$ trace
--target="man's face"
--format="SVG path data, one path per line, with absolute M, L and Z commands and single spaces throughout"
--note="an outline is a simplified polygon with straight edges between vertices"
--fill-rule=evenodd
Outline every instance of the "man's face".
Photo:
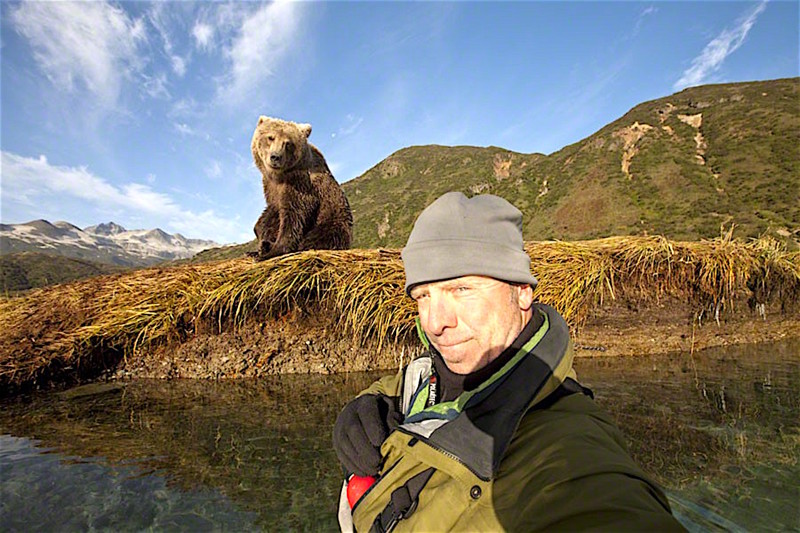
M 458 374 L 467 374 L 482 368 L 501 354 L 516 338 L 530 319 L 532 312 L 532 288 L 527 285 L 515 285 L 483 276 L 466 276 L 449 280 L 418 285 L 412 288 L 410 294 L 417 301 L 421 325 L 429 340 L 442 356 L 450 370 Z

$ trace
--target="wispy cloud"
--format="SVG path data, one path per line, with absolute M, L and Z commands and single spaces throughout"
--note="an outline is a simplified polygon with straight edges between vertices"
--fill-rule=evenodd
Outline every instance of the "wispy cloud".
M 93 174 L 85 167 L 52 166 L 43 155 L 38 158 L 29 158 L 2 150 L 3 201 L 31 205 L 41 199 L 57 197 L 78 200 L 88 209 L 97 211 L 99 220 L 107 212 L 115 212 L 124 219 L 140 220 L 144 218 L 154 227 L 159 226 L 171 231 L 178 231 L 192 237 L 210 238 L 222 242 L 230 242 L 238 238 L 241 232 L 239 222 L 218 216 L 213 210 L 196 213 L 183 208 L 168 195 L 154 190 L 148 185 L 137 183 L 128 183 L 118 186 L 113 185 L 104 179 Z M 151 174 L 144 179 L 151 183 Z
M 187 124 L 183 123 L 174 123 L 174 127 L 181 135 L 186 136 L 192 136 L 199 135 L 197 131 Z
M 173 102 L 167 116 L 174 119 L 179 118 L 194 117 L 200 114 L 201 104 L 192 98 L 183 98 Z
M 190 59 L 188 56 L 181 56 L 176 52 L 171 33 L 170 13 L 168 10 L 170 7 L 168 3 L 155 3 L 148 13 L 148 19 L 151 25 L 155 28 L 159 35 L 163 44 L 163 50 L 169 61 L 173 71 L 178 77 L 182 77 L 186 74 L 187 68 L 187 64 Z
M 708 82 L 708 77 L 719 69 L 726 58 L 742 45 L 747 35 L 759 16 L 766 8 L 766 1 L 761 1 L 738 21 L 736 26 L 732 29 L 727 28 L 711 41 L 706 46 L 699 56 L 693 59 L 691 66 L 673 86 L 674 90 L 678 90 Z
M 364 117 L 357 117 L 352 114 L 347 114 L 345 118 L 345 124 L 340 127 L 337 131 L 331 134 L 332 138 L 351 135 L 355 132 L 364 121 Z
M 206 175 L 212 180 L 220 178 L 222 175 L 223 170 L 220 161 L 216 160 L 211 160 L 205 170 Z
M 184 137 L 197 137 L 209 141 L 212 139 L 209 133 L 204 131 L 201 131 L 183 122 L 174 122 L 173 125 L 174 129 Z
M 301 30 L 301 21 L 305 7 L 301 2 L 277 1 L 262 6 L 244 18 L 225 53 L 226 57 L 229 62 L 229 70 L 222 80 L 218 95 L 221 101 L 239 103 L 243 101 L 264 85 L 265 81 L 276 76 L 278 69 L 300 44 Z
M 139 47 L 146 37 L 143 19 L 132 19 L 120 8 L 104 2 L 41 2 L 31 1 L 22 3 L 10 11 L 10 19 L 16 31 L 28 40 L 33 51 L 35 61 L 52 83 L 59 89 L 73 92 L 81 85 L 97 97 L 101 105 L 110 108 L 115 106 L 124 80 L 130 77 L 142 67 L 142 61 L 139 55 Z
M 150 97 L 154 98 L 169 99 L 170 95 L 169 91 L 167 88 L 168 82 L 165 74 L 162 74 L 152 77 L 142 74 L 142 86 L 144 90 Z
M 632 37 L 638 36 L 641 30 L 641 28 L 646 18 L 657 13 L 659 9 L 652 5 L 650 5 L 641 12 L 638 17 L 634 26 L 632 33 Z

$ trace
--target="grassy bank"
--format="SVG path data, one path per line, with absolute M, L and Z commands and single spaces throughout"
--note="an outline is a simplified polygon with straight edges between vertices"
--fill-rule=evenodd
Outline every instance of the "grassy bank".
M 0 301 L 0 392 L 4 395 L 33 386 L 94 377 L 127 359 L 164 345 L 178 345 L 201 332 L 219 332 L 296 315 L 297 308 L 325 313 L 332 318 L 329 335 L 352 339 L 352 343 L 390 343 L 406 338 L 413 331 L 414 304 L 403 293 L 404 274 L 397 250 L 309 251 L 258 263 L 245 258 L 222 262 L 143 270 L 50 287 Z M 686 302 L 694 309 L 718 318 L 736 305 L 750 305 L 754 310 L 791 312 L 800 298 L 800 252 L 789 252 L 770 238 L 745 242 L 726 237 L 696 242 L 677 242 L 658 237 L 621 237 L 579 242 L 532 242 L 525 244 L 540 283 L 535 294 L 539 301 L 555 306 L 575 328 L 579 328 L 593 309 L 610 300 L 629 300 L 642 304 L 672 297 Z

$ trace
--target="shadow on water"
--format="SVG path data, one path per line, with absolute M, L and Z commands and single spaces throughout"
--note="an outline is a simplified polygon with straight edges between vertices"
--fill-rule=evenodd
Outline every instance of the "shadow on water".
M 330 444 L 331 426 L 343 404 L 375 379 L 376 373 L 326 376 L 285 376 L 246 381 L 137 381 L 84 386 L 61 393 L 20 398 L 3 403 L 0 410 L 0 530 L 166 529 L 171 530 L 333 530 L 341 473 Z M 791 341 L 657 357 L 579 359 L 576 365 L 581 381 L 595 390 L 597 401 L 612 413 L 628 437 L 632 454 L 669 492 L 677 513 L 710 529 L 784 530 L 800 528 L 800 430 L 800 342 Z
M 580 359 L 575 366 L 581 381 L 595 390 L 597 401 L 611 412 L 626 435 L 631 453 L 644 468 L 667 489 L 676 512 L 711 529 L 777 531 L 800 530 L 800 359 L 800 339 L 783 342 L 709 349 L 689 355 L 685 353 L 625 359 Z

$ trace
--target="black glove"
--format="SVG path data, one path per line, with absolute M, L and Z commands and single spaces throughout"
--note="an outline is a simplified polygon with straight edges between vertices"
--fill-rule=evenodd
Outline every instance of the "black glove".
M 354 473 L 360 476 L 377 476 L 382 460 L 380 449 L 383 442 L 388 436 L 402 421 L 402 416 L 395 406 L 395 399 L 382 395 L 369 394 L 358 397 L 347 404 L 337 418 L 333 431 L 333 443 L 336 454 L 348 473 Z

